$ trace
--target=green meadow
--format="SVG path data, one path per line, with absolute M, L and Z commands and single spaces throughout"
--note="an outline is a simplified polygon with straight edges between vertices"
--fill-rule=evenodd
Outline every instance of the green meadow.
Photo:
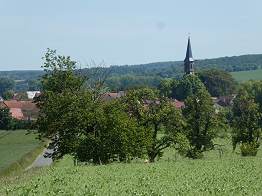
M 232 75 L 237 81 L 242 82 L 250 80 L 262 80 L 262 69 L 257 70 L 244 71 L 236 72 L 231 72 Z
M 14 165 L 20 163 L 25 156 L 30 154 L 33 151 L 40 146 L 40 142 L 36 137 L 37 135 L 33 133 L 27 134 L 29 133 L 25 130 L 18 130 L 14 131 L 0 131 L 0 174 L 5 170 L 11 166 L 9 165 Z M 30 164 L 28 159 L 28 164 Z M 31 157 L 34 158 L 36 157 Z
M 96 166 L 92 165 L 84 165 L 74 166 L 71 157 L 66 157 L 60 161 L 56 162 L 53 166 L 29 171 L 18 177 L 9 177 L 0 179 L 0 195 L 262 195 L 262 154 L 259 150 L 257 157 L 241 157 L 238 150 L 233 153 L 230 142 L 230 138 L 217 140 L 216 143 L 221 147 L 206 153 L 204 158 L 199 160 L 192 160 L 181 157 L 171 148 L 165 151 L 164 157 L 155 163 L 146 163 L 142 160 L 135 160 L 131 163 L 116 163 Z

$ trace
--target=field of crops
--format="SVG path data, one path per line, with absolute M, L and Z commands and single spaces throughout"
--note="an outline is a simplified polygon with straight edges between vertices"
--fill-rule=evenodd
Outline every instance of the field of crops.
M 231 73 L 236 80 L 240 82 L 250 80 L 262 80 L 262 69 L 258 69 L 260 70 L 243 71 L 237 72 L 231 72 Z
M 223 155 L 216 151 L 212 151 L 207 153 L 204 159 L 200 160 L 191 160 L 177 156 L 172 148 L 168 150 L 162 160 L 152 164 L 146 164 L 140 161 L 135 161 L 130 164 L 118 164 L 116 163 L 104 166 L 94 166 L 90 165 L 84 166 L 73 166 L 72 160 L 68 157 L 49 168 L 44 168 L 26 173 L 18 178 L 10 178 L 0 180 L 0 195 L 262 195 L 262 155 L 260 150 L 257 157 L 242 158 L 239 154 L 232 154 L 230 146 L 223 147 Z
M 0 171 L 3 170 L 9 166 L 9 165 L 18 160 L 23 156 L 38 146 L 39 146 L 40 141 L 36 139 L 36 135 L 34 134 L 27 134 L 27 130 L 19 130 L 15 131 L 0 131 Z

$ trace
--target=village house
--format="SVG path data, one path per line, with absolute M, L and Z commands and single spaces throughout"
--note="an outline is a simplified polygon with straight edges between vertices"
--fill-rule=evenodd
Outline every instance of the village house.
M 39 112 L 39 110 L 36 105 L 33 101 L 24 101 L 10 100 L 4 101 L 4 100 L 0 102 L 0 107 L 3 108 L 8 108 L 10 111 L 11 115 L 14 119 L 21 120 L 36 120 Z

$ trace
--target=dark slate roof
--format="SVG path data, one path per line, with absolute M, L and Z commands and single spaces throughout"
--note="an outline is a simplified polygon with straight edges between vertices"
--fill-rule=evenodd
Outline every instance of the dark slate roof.
M 188 39 L 188 43 L 187 47 L 186 56 L 184 62 L 190 62 L 194 61 L 192 53 L 191 45 L 190 40 L 190 36 Z

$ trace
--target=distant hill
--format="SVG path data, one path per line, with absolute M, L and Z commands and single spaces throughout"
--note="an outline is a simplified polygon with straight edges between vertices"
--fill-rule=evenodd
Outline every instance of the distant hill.
M 96 68 L 82 69 L 80 73 L 93 77 L 97 77 L 100 72 L 106 73 L 108 78 L 106 84 L 113 90 L 123 90 L 127 88 L 138 86 L 157 86 L 162 78 L 182 77 L 183 73 L 183 61 L 169 61 L 167 62 L 160 62 L 144 64 L 136 65 L 126 65 L 118 66 L 116 65 L 105 68 Z M 196 71 L 207 69 L 215 68 L 224 70 L 230 72 L 246 71 L 251 70 L 262 69 L 262 54 L 253 54 L 251 55 L 247 55 L 228 57 L 222 57 L 218 58 L 197 60 L 195 63 L 195 67 Z M 43 73 L 43 71 L 29 71 L 0 71 L 0 77 L 9 77 L 15 80 L 20 81 L 35 80 L 39 78 Z

